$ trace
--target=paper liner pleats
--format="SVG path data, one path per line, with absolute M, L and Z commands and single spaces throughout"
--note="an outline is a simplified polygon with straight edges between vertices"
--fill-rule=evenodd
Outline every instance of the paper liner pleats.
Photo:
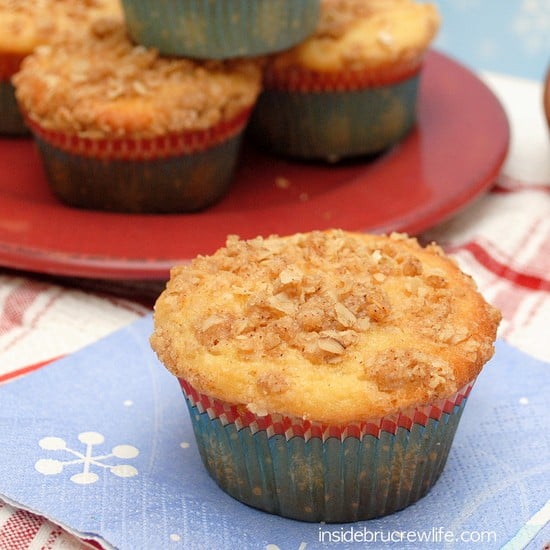
M 60 131 L 47 128 L 27 116 L 27 123 L 33 134 L 52 146 L 72 154 L 99 159 L 140 160 L 156 159 L 191 154 L 202 151 L 222 143 L 242 130 L 250 115 L 250 109 L 246 109 L 234 117 L 207 128 L 173 133 L 152 137 L 119 137 L 113 136 L 96 138 L 69 132 Z
M 30 135 L 27 127 L 25 123 L 24 118 L 19 109 L 15 95 L 15 89 L 9 80 L 3 81 L 0 78 L 0 135 L 15 136 L 26 136 Z
M 129 34 L 136 43 L 157 49 L 163 54 L 208 59 L 218 59 L 264 55 L 288 48 L 303 40 L 315 31 L 319 15 L 319 0 L 225 0 L 221 1 L 201 0 L 122 0 Z
M 4 53 L 0 55 L 0 135 L 11 135 L 15 136 L 28 135 L 29 131 L 25 123 L 16 100 L 14 87 L 11 82 L 11 78 L 18 70 L 25 55 L 21 54 L 12 54 Z
M 366 157 L 381 153 L 399 142 L 412 131 L 416 122 L 416 108 L 420 77 L 420 72 L 394 83 L 369 87 L 357 87 L 349 81 L 342 84 L 342 89 L 331 89 L 326 82 L 317 79 L 312 90 L 306 83 L 293 82 L 292 89 L 274 88 L 264 88 L 251 118 L 249 132 L 252 140 L 266 150 L 278 155 L 308 160 L 317 159 L 333 162 L 352 157 Z
M 70 206 L 88 209 L 133 213 L 180 213 L 200 210 L 221 199 L 231 184 L 238 159 L 244 128 L 251 111 L 247 109 L 234 118 L 207 129 L 150 138 L 103 138 L 97 139 L 47 129 L 27 117 L 28 125 L 33 134 L 50 188 L 59 200 Z
M 244 503 L 274 514 L 305 521 L 346 522 L 368 519 L 395 512 L 413 503 L 426 494 L 440 476 L 446 461 L 457 426 L 473 382 L 448 399 L 381 418 L 338 426 L 334 426 L 278 414 L 259 416 L 253 414 L 243 405 L 228 404 L 198 393 L 185 380 L 180 380 L 189 410 L 200 454 L 206 469 L 224 491 Z

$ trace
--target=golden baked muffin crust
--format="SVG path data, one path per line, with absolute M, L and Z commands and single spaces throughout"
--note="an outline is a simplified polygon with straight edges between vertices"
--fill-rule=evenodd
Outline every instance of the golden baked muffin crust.
M 98 18 L 108 16 L 123 18 L 122 8 L 118 0 L 0 0 L 0 54 L 29 54 L 37 46 L 49 42 L 53 39 L 71 34 L 78 35 L 86 25 Z
M 164 134 L 206 129 L 233 118 L 254 104 L 260 89 L 261 71 L 257 61 L 198 62 L 180 58 L 161 57 L 156 50 L 132 44 L 127 37 L 124 26 L 117 20 L 102 19 L 93 23 L 87 36 L 82 39 L 38 47 L 24 62 L 21 69 L 13 78 L 17 99 L 30 118 L 45 128 L 73 133 L 86 137 L 152 137 Z
M 418 63 L 439 29 L 440 23 L 439 14 L 434 4 L 426 3 L 419 3 L 409 0 L 323 0 L 321 4 L 321 14 L 316 33 L 297 46 L 276 56 L 272 62 L 279 71 L 293 66 L 321 72 L 328 71 L 377 69 L 393 65 Z
M 229 236 L 226 246 L 210 256 L 197 258 L 188 265 L 173 268 L 167 287 L 156 302 L 151 345 L 165 366 L 174 374 L 185 379 L 200 392 L 230 403 L 244 403 L 255 414 L 279 413 L 332 424 L 342 424 L 374 418 L 450 396 L 474 379 L 491 356 L 500 314 L 482 298 L 473 281 L 435 244 L 422 248 L 417 241 L 401 234 L 378 236 L 333 230 L 243 241 Z

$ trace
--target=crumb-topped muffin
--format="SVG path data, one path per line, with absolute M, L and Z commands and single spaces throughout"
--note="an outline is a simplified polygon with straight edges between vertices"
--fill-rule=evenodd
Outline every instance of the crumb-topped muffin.
M 315 33 L 303 42 L 290 49 L 270 57 L 265 73 L 265 90 L 253 121 L 256 138 L 270 149 L 292 156 L 337 159 L 344 157 L 377 153 L 402 139 L 413 128 L 419 79 L 424 57 L 440 26 L 440 16 L 434 4 L 416 2 L 412 0 L 322 0 L 320 19 Z M 287 133 L 291 138 L 285 141 Z
M 257 61 L 202 62 L 160 56 L 156 50 L 134 45 L 127 37 L 124 25 L 113 21 L 96 21 L 84 39 L 39 47 L 25 61 L 13 79 L 19 104 L 39 145 L 48 177 L 55 193 L 68 204 L 82 207 L 135 212 L 162 212 L 195 210 L 204 207 L 221 196 L 229 184 L 237 158 L 242 131 L 260 90 L 261 72 Z
M 84 32 L 87 26 L 98 18 L 111 17 L 122 19 L 123 15 L 119 0 L 35 0 L 31 3 L 27 0 L 0 0 L 0 109 L 2 113 L 0 120 L 0 133 L 20 134 L 27 131 L 19 112 L 10 79 L 18 70 L 23 59 L 38 46 L 71 35 L 77 37 Z
M 416 240 L 403 235 L 377 236 L 333 230 L 243 241 L 231 236 L 222 250 L 172 270 L 170 281 L 156 303 L 151 344 L 163 364 L 179 379 L 188 401 L 201 454 L 209 472 L 227 492 L 249 504 L 281 515 L 315 521 L 350 521 L 390 513 L 415 501 L 431 487 L 442 470 L 467 393 L 485 363 L 491 358 L 500 314 L 481 297 L 473 281 L 435 244 L 422 248 Z M 223 446 L 230 433 L 238 432 L 243 451 Z M 243 459 L 262 438 L 262 451 L 254 450 L 253 459 Z M 310 474 L 292 465 L 309 463 Z M 232 476 L 220 466 L 231 461 Z M 288 472 L 277 471 L 285 463 L 291 465 Z

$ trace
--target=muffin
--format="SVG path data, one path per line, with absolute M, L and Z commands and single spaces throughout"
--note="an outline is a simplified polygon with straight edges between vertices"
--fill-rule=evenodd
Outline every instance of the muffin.
M 61 201 L 72 206 L 110 211 L 150 213 L 187 212 L 203 209 L 223 196 L 231 181 L 238 156 L 242 133 L 260 89 L 261 71 L 257 61 L 217 61 L 201 62 L 160 56 L 156 50 L 134 45 L 127 37 L 124 26 L 115 20 L 97 20 L 82 40 L 61 42 L 39 48 L 23 62 L 21 69 L 13 78 L 20 107 L 35 138 L 51 188 Z
M 320 21 L 314 35 L 290 50 L 271 56 L 266 68 L 263 93 L 251 122 L 251 133 L 253 140 L 275 153 L 305 159 L 339 160 L 348 157 L 372 155 L 384 151 L 404 138 L 414 126 L 416 119 L 416 105 L 422 65 L 425 54 L 439 27 L 440 18 L 434 5 L 416 3 L 410 0 L 322 0 Z
M 11 79 L 18 70 L 23 59 L 39 45 L 48 43 L 57 38 L 70 34 L 78 36 L 89 23 L 100 17 L 110 16 L 122 18 L 122 10 L 118 0 L 35 0 L 31 3 L 27 0 L 0 0 L 0 113 L 0 134 L 29 134 L 18 108 Z
M 186 399 L 199 450 L 206 469 L 224 491 L 240 501 L 265 511 L 304 521 L 349 522 L 385 515 L 406 507 L 426 494 L 442 472 L 465 402 L 479 372 L 491 356 L 500 314 L 482 298 L 474 283 L 435 243 L 424 248 L 404 234 L 372 235 L 330 230 L 246 240 L 231 235 L 225 246 L 210 256 L 199 256 L 187 265 L 173 268 L 166 288 L 156 301 L 151 346 L 167 369 L 178 378 Z
M 162 54 L 212 59 L 221 59 L 246 56 L 255 56 L 283 50 L 301 41 L 315 30 L 319 12 L 319 0 L 226 0 L 221 1 L 201 0 L 122 0 L 130 35 L 136 43 L 157 48 Z

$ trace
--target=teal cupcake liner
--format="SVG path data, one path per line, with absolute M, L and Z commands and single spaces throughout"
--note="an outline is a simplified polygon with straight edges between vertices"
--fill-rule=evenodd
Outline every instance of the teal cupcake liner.
M 251 118 L 249 129 L 250 140 L 275 154 L 304 159 L 316 159 L 334 162 L 346 158 L 372 155 L 382 152 L 402 140 L 413 128 L 416 122 L 416 107 L 419 83 L 418 74 L 397 83 L 349 91 L 310 91 L 266 89 L 261 95 Z
M 58 199 L 67 205 L 87 209 L 134 213 L 184 213 L 204 209 L 223 197 L 232 181 L 238 160 L 244 130 L 250 115 L 250 109 L 245 109 L 233 118 L 221 121 L 213 127 L 151 137 L 114 137 L 90 138 L 67 132 L 48 129 L 26 116 L 26 122 L 32 133 L 51 189 Z
M 236 57 L 255 56 L 283 50 L 296 44 L 314 32 L 319 16 L 319 0 L 130 0 L 122 0 L 128 31 L 133 41 L 144 46 L 156 48 L 163 54 L 208 59 L 222 59 Z
M 472 383 L 448 400 L 374 421 L 341 426 L 329 426 L 281 415 L 255 416 L 243 406 L 226 404 L 198 393 L 185 381 L 180 381 L 186 400 L 198 447 L 205 468 L 222 490 L 241 502 L 269 513 L 309 522 L 350 522 L 374 518 L 393 513 L 410 505 L 425 495 L 435 483 L 443 470 Z
M 70 206 L 86 209 L 133 213 L 181 213 L 197 211 L 211 205 L 222 197 L 230 186 L 236 166 L 242 133 L 215 146 L 202 151 L 159 159 L 129 160 L 90 157 L 62 150 L 35 135 L 35 140 L 51 190 L 60 201 Z
M 10 81 L 0 81 L 0 135 L 23 136 L 29 136 L 30 132 L 25 123 L 17 102 L 15 95 L 15 90 Z

